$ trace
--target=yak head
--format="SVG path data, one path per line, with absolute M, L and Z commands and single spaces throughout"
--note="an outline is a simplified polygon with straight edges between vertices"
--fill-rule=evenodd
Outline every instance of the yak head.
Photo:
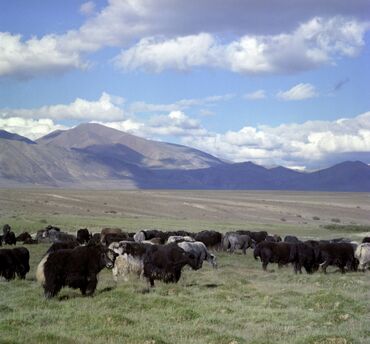
M 114 267 L 115 260 L 118 255 L 117 253 L 110 249 L 101 245 L 99 245 L 100 263 L 101 266 L 106 268 L 111 269 Z

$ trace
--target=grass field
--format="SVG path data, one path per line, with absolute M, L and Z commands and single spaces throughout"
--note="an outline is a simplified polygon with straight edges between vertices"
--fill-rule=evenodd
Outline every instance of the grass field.
M 262 271 L 260 262 L 253 259 L 251 250 L 246 256 L 216 252 L 220 268 L 213 270 L 206 262 L 200 271 L 185 270 L 179 283 L 166 285 L 159 282 L 148 293 L 146 282 L 138 280 L 114 283 L 110 271 L 105 270 L 100 274 L 98 288 L 94 297 L 82 297 L 78 291 L 64 288 L 55 300 L 44 300 L 41 287 L 35 281 L 35 268 L 49 245 L 28 245 L 31 255 L 31 270 L 25 281 L 0 282 L 0 343 L 244 343 L 370 343 L 370 272 L 339 274 L 331 267 L 328 274 L 294 275 L 290 267 L 279 269 L 273 265 L 269 266 L 269 272 Z M 117 226 L 129 230 L 148 228 L 201 230 L 210 229 L 225 231 L 238 228 L 261 229 L 282 235 L 293 234 L 307 238 L 325 238 L 346 236 L 358 240 L 367 233 L 367 227 L 361 227 L 364 231 L 344 231 L 357 225 L 370 225 L 370 194 L 287 193 L 271 192 L 125 191 L 111 192 L 49 189 L 45 190 L 0 190 L 0 226 L 8 222 L 16 232 L 26 230 L 34 232 L 50 223 L 72 232 L 85 226 L 96 232 L 104 226 Z M 343 226 L 325 229 L 323 225 L 339 222 Z

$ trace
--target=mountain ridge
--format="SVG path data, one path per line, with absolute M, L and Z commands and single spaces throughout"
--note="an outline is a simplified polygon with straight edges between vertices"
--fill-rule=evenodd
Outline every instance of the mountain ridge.
M 370 191 L 370 166 L 360 161 L 345 161 L 327 168 L 312 172 L 297 171 L 281 166 L 267 168 L 250 162 L 228 163 L 201 151 L 189 147 L 148 140 L 97 124 L 84 124 L 68 130 L 58 130 L 34 141 L 0 130 L 0 187 L 11 185 L 18 187 L 40 186 L 73 188 L 120 189 L 132 188 L 141 189 L 210 189 L 233 190 L 284 190 L 317 191 Z

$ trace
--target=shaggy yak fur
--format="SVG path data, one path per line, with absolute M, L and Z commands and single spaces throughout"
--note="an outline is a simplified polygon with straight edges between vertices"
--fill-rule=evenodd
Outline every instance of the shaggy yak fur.
M 4 277 L 7 281 L 15 278 L 15 274 L 16 275 L 23 280 L 30 269 L 29 262 L 29 257 L 30 257 L 28 249 L 23 247 L 19 247 L 11 249 L 0 249 L 0 276 Z
M 37 270 L 36 275 L 38 282 L 44 287 L 44 294 L 46 298 L 52 298 L 58 294 L 62 287 L 67 286 L 75 289 L 79 289 L 83 295 L 91 295 L 95 292 L 97 284 L 97 275 L 104 267 L 113 268 L 115 259 L 117 254 L 102 245 L 95 245 L 93 246 L 82 246 L 71 249 L 64 249 L 51 253 L 43 258 L 39 264 Z
M 181 270 L 185 265 L 189 265 L 194 269 L 199 269 L 196 257 L 191 253 L 186 252 L 175 244 L 169 244 L 167 245 L 153 245 L 149 247 L 144 259 L 144 277 L 146 277 L 152 288 L 154 285 L 154 280 L 161 280 L 166 283 L 177 283 L 181 276 Z

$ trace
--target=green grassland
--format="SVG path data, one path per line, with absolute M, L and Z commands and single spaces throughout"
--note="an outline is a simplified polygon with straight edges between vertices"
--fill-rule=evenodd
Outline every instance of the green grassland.
M 290 267 L 278 269 L 276 265 L 268 265 L 269 272 L 263 272 L 259 261 L 254 260 L 250 250 L 247 255 L 216 252 L 219 268 L 214 270 L 205 262 L 201 270 L 193 271 L 186 267 L 178 284 L 157 283 L 154 289 L 149 290 L 145 281 L 133 279 L 128 282 L 114 282 L 110 271 L 104 270 L 100 273 L 97 291 L 93 297 L 82 297 L 78 290 L 64 288 L 54 300 L 45 300 L 41 288 L 35 280 L 35 268 L 49 245 L 28 245 L 31 255 L 31 270 L 26 280 L 0 281 L 0 343 L 229 343 L 318 343 L 323 344 L 370 343 L 370 272 L 341 274 L 331 267 L 327 275 L 320 273 L 295 275 Z M 141 228 L 186 229 L 197 231 L 203 229 L 230 230 L 238 228 L 265 229 L 271 233 L 296 235 L 309 238 L 347 236 L 358 240 L 364 232 L 327 229 L 321 226 L 330 223 L 330 218 L 340 218 L 342 225 L 370 224 L 368 195 L 338 195 L 335 203 L 328 204 L 333 195 L 260 193 L 168 192 L 110 192 L 38 190 L 0 190 L 0 226 L 8 222 L 17 233 L 26 230 L 33 232 L 51 223 L 71 232 L 83 227 L 97 231 L 106 226 L 115 226 L 134 231 Z M 314 215 L 321 220 L 313 220 Z

